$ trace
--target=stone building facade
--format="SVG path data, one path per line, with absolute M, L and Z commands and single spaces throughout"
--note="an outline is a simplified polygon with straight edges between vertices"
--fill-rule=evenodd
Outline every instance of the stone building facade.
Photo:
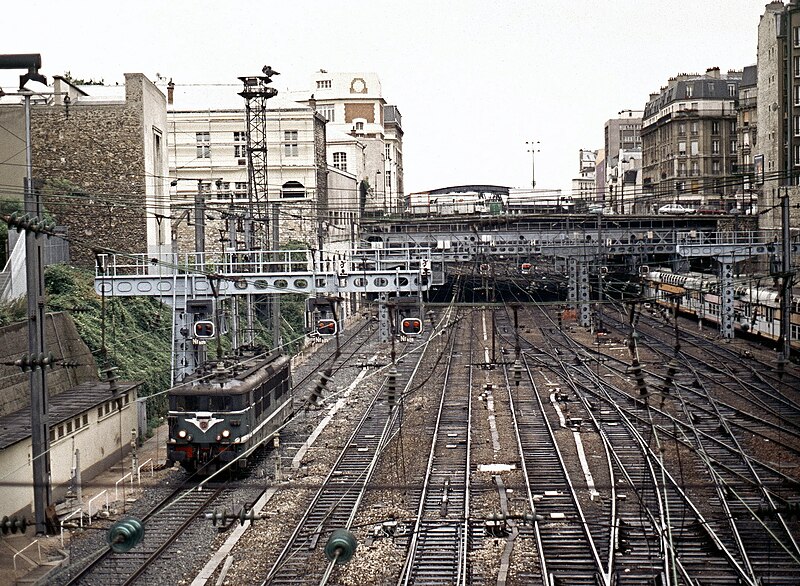
M 734 70 L 722 75 L 718 68 L 710 68 L 703 74 L 681 74 L 669 80 L 668 84 L 657 93 L 652 94 L 645 108 L 642 126 L 642 180 L 644 211 L 653 211 L 665 203 L 676 202 L 692 207 L 706 206 L 723 207 L 735 196 L 737 184 L 729 180 L 738 167 L 737 116 L 737 104 L 742 72 Z
M 33 106 L 31 115 L 33 175 L 44 194 L 43 203 L 60 225 L 66 226 L 71 242 L 72 263 L 92 267 L 95 262 L 94 249 L 107 249 L 127 253 L 157 253 L 168 244 L 169 224 L 169 201 L 164 197 L 167 193 L 166 98 L 143 74 L 125 74 L 125 85 L 108 88 L 100 86 L 74 86 L 61 77 L 55 77 L 52 98 L 47 103 Z
M 768 230 L 779 230 L 781 225 L 781 197 L 788 193 L 790 201 L 790 223 L 795 228 L 800 227 L 800 210 L 791 206 L 800 203 L 800 88 L 800 6 L 795 0 L 786 5 L 776 0 L 767 4 L 758 26 L 757 77 L 757 96 L 756 115 L 758 123 L 755 135 L 757 147 L 753 151 L 754 163 L 763 168 L 763 183 L 758 187 L 761 197 L 758 203 L 759 227 Z M 756 176 L 762 175 L 758 169 L 754 169 Z

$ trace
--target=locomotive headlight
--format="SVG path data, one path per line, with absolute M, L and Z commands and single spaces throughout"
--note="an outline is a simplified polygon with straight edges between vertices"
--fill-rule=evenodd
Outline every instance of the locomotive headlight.
M 187 431 L 182 429 L 180 431 L 179 429 L 178 436 L 179 438 L 184 439 L 187 437 Z
M 223 438 L 229 438 L 230 434 L 230 430 L 226 429 L 221 432 L 222 439 Z

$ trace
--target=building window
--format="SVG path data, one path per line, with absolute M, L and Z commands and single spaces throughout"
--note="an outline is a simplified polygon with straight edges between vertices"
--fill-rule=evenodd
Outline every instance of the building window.
M 88 414 L 84 413 L 82 416 L 83 425 L 88 425 Z
M 718 160 L 713 160 L 712 163 L 712 172 L 713 174 L 717 174 L 721 173 L 721 162 Z
M 391 160 L 391 145 L 389 144 L 385 144 L 385 159 L 387 160 Z
M 363 131 L 364 129 L 364 122 L 362 121 L 357 121 L 355 124 L 355 130 L 358 131 Z
M 230 182 L 226 181 L 219 182 L 217 193 L 218 193 L 218 197 L 222 197 L 230 194 L 231 190 L 231 186 Z
M 102 417 L 103 415 L 103 408 L 101 405 L 99 408 L 98 406 L 98 411 L 97 416 L 98 414 L 98 419 Z
M 682 122 L 678 124 L 678 134 L 681 135 L 685 135 L 686 133 L 686 128 L 685 123 Z
M 793 28 L 793 36 L 794 46 L 796 47 L 800 47 L 800 27 L 796 26 L 794 27 Z
M 713 134 L 719 134 L 720 132 L 720 122 L 718 121 L 712 121 L 711 128 L 712 135 Z
M 681 161 L 678 165 L 678 176 L 686 176 L 686 163 Z
M 247 139 L 245 131 L 233 131 L 234 149 L 234 158 L 246 158 L 247 154 Z
M 691 85 L 686 85 L 685 88 L 685 97 L 687 98 L 691 98 L 693 94 L 693 86 Z
M 698 134 L 699 128 L 699 124 L 696 120 L 691 123 L 691 134 Z
M 691 175 L 696 176 L 700 174 L 699 162 L 697 161 L 692 161 L 691 168 Z
M 196 132 L 196 158 L 210 158 L 210 132 Z
M 289 199 L 306 198 L 306 192 L 302 183 L 295 181 L 288 181 L 282 185 L 281 196 L 282 198 Z
M 238 199 L 247 199 L 247 194 L 248 182 L 235 182 L 234 191 L 234 197 Z
M 719 154 L 720 152 L 720 141 L 717 139 L 713 140 L 711 144 L 712 148 L 712 154 Z
M 335 122 L 335 112 L 334 105 L 330 104 L 323 105 L 319 105 L 316 110 L 329 122 Z
M 794 147 L 794 160 L 793 162 L 794 166 L 800 166 L 800 144 L 795 144 Z
M 699 145 L 698 141 L 694 140 L 690 143 L 691 149 L 691 155 L 696 157 L 699 153 Z
M 686 142 L 681 140 L 678 144 L 678 154 L 684 156 L 686 155 Z
M 58 437 L 61 438 L 64 436 L 64 427 L 63 425 L 59 425 L 58 428 Z
M 299 156 L 298 137 L 298 131 L 294 130 L 284 131 L 284 155 L 288 157 L 295 157 Z
M 730 97 L 735 97 L 736 95 L 736 85 L 734 84 L 728 84 L 728 92 Z
M 750 145 L 750 134 L 749 132 L 745 132 L 742 136 L 742 146 L 745 147 L 749 147 Z M 795 133 L 798 134 L 797 127 L 795 129 Z M 797 118 L 795 118 L 795 122 L 797 123 Z
M 316 83 L 317 89 L 329 89 L 333 86 L 331 80 L 318 80 Z
M 734 139 L 730 141 L 730 153 L 735 154 L 737 151 L 737 140 Z
M 333 165 L 334 167 L 343 171 L 347 171 L 347 157 L 345 152 L 333 152 Z

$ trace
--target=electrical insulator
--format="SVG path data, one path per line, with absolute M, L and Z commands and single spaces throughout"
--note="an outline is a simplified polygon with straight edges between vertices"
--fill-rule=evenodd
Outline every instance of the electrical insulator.
M 9 533 L 15 534 L 19 531 L 21 533 L 25 533 L 29 522 L 24 517 L 10 516 L 3 516 L 0 522 L 0 529 L 4 535 Z
M 668 363 L 667 374 L 664 383 L 663 390 L 665 394 L 669 394 L 673 381 L 675 375 L 678 369 L 678 365 L 677 360 L 673 359 Z
M 336 334 L 338 329 L 336 320 L 332 319 L 320 319 L 317 323 L 316 333 L 322 336 L 331 336 Z
M 198 321 L 194 324 L 194 334 L 195 338 L 200 339 L 209 339 L 214 338 L 215 334 L 215 326 L 214 322 L 206 320 Z
M 519 360 L 515 360 L 512 368 L 513 372 L 513 377 L 515 384 L 515 386 L 519 386 L 522 379 L 522 365 Z
M 398 372 L 394 366 L 392 366 L 388 373 L 387 382 L 387 402 L 390 406 L 394 406 L 396 403 L 396 385 Z
M 330 561 L 334 561 L 337 565 L 346 563 L 352 558 L 357 548 L 357 541 L 354 535 L 350 531 L 343 529 L 335 529 L 332 533 L 325 546 L 325 552 L 326 558 Z
M 561 329 L 563 328 L 563 313 L 564 312 L 561 311 L 557 312 L 557 318 L 558 328 Z
M 320 372 L 320 377 L 309 397 L 308 402 L 314 405 L 316 405 L 323 395 L 328 383 L 331 379 L 332 372 L 330 368 Z
M 14 365 L 18 367 L 23 371 L 30 371 L 49 366 L 52 368 L 55 362 L 55 358 L 51 351 L 47 353 L 33 354 L 30 355 L 26 353 L 22 355 L 19 359 L 15 360 Z
M 204 514 L 204 519 L 212 521 L 212 525 L 216 526 L 218 523 L 223 524 L 229 517 L 228 513 L 224 510 L 220 512 L 216 510 L 213 512 L 208 512 Z
M 406 318 L 401 321 L 401 330 L 402 334 L 407 335 L 417 335 L 421 334 L 422 330 L 422 320 L 419 318 Z
M 633 358 L 631 366 L 629 369 L 629 373 L 635 378 L 639 392 L 640 396 L 645 396 L 649 393 L 644 379 L 644 375 L 640 364 L 637 358 Z
M 119 553 L 124 553 L 129 551 L 139 543 L 140 543 L 144 535 L 144 525 L 137 519 L 133 518 L 129 518 L 117 522 L 112 525 L 107 532 L 107 542 L 113 551 Z

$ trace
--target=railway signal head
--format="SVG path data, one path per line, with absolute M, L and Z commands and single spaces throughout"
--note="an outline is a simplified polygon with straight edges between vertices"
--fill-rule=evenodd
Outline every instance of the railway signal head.
M 141 541 L 144 535 L 144 526 L 138 519 L 132 518 L 127 518 L 113 524 L 109 529 L 107 535 L 107 541 L 112 550 L 117 553 L 124 553 L 129 551 Z
M 331 336 L 336 334 L 338 329 L 336 319 L 318 319 L 317 324 L 316 333 L 322 336 Z
M 195 322 L 194 327 L 194 332 L 195 338 L 200 339 L 210 339 L 214 338 L 215 334 L 215 326 L 214 322 L 206 320 L 203 320 Z
M 404 318 L 401 322 L 401 330 L 402 334 L 407 335 L 418 335 L 422 333 L 422 320 L 419 318 Z

